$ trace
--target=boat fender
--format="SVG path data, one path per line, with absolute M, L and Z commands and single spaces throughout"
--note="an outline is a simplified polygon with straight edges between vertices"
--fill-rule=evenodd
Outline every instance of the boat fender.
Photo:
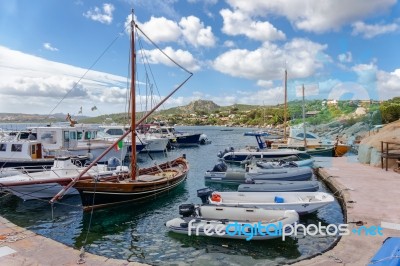
M 284 203 L 284 198 L 277 196 L 275 196 L 274 201 L 276 203 Z
M 213 193 L 211 197 L 211 200 L 215 202 L 221 202 L 221 195 L 216 193 Z
M 251 178 L 246 178 L 245 180 L 245 184 L 255 184 L 255 181 Z

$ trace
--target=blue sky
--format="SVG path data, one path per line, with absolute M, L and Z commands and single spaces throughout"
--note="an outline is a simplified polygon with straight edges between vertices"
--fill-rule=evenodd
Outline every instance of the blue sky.
M 129 39 L 125 28 L 130 17 L 131 8 L 135 9 L 136 22 L 147 35 L 172 58 L 194 74 L 190 81 L 183 87 L 165 104 L 163 108 L 184 105 L 196 99 L 211 100 L 220 105 L 242 104 L 273 105 L 283 102 L 284 94 L 283 85 L 284 69 L 288 70 L 288 100 L 300 99 L 299 89 L 304 83 L 307 99 L 374 99 L 385 100 L 400 95 L 400 55 L 398 51 L 400 27 L 400 4 L 394 0 L 251 0 L 247 1 L 237 0 L 136 0 L 94 1 L 9 0 L 0 2 L 0 112 L 49 114 L 63 112 L 77 115 L 81 106 L 83 115 L 94 116 L 110 113 L 124 112 L 126 105 Z M 151 63 L 157 83 L 155 97 L 165 96 L 186 77 L 183 72 L 167 64 L 147 43 L 143 42 L 146 55 Z M 141 109 L 146 96 L 145 87 L 141 88 L 138 99 Z M 138 76 L 139 82 L 144 83 L 145 74 Z M 92 106 L 97 106 L 97 110 L 91 111 Z M 81 79 L 90 66 L 90 71 Z

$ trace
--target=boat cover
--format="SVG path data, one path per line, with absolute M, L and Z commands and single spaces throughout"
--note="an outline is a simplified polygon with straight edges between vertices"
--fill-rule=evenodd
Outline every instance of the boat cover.
M 390 237 L 386 238 L 381 247 L 370 261 L 369 266 L 395 266 L 400 265 L 400 237 Z

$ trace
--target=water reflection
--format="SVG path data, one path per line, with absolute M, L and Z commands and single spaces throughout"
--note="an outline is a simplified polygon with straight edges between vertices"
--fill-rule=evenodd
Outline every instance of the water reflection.
M 218 127 L 193 127 L 189 130 L 204 132 L 213 143 L 199 147 L 179 148 L 172 151 L 166 156 L 170 159 L 186 153 L 190 166 L 190 170 L 187 180 L 177 189 L 150 202 L 125 205 L 114 208 L 94 211 L 92 215 L 88 213 L 83 213 L 79 196 L 65 198 L 52 208 L 48 201 L 29 201 L 25 202 L 14 196 L 0 194 L 0 214 L 16 224 L 55 240 L 76 248 L 84 246 L 86 251 L 107 257 L 147 263 L 152 265 L 163 264 L 221 265 L 278 264 L 287 263 L 319 252 L 327 248 L 336 239 L 333 237 L 308 237 L 287 238 L 285 242 L 280 239 L 264 241 L 247 241 L 188 236 L 176 234 L 168 232 L 164 224 L 169 220 L 179 216 L 178 211 L 179 205 L 185 203 L 201 203 L 196 190 L 209 186 L 217 190 L 231 191 L 237 189 L 237 185 L 205 184 L 204 179 L 205 171 L 212 169 L 218 159 L 216 155 L 219 151 L 231 146 L 240 147 L 247 145 L 255 145 L 255 138 L 242 136 L 248 129 L 236 128 L 232 131 L 222 133 Z M 303 224 L 333 223 L 340 223 L 344 220 L 339 204 L 335 202 L 311 214 L 300 218 Z M 154 163 L 147 154 L 139 154 L 138 165 L 147 166 Z M 166 159 L 164 154 L 150 154 L 158 163 Z M 321 185 L 321 191 L 328 191 L 325 187 Z M 182 131 L 188 130 L 184 127 Z

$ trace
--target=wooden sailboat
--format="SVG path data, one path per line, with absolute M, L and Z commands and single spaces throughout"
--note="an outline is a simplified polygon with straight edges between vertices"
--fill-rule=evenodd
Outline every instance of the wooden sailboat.
M 290 132 L 288 138 L 286 133 L 287 125 L 287 72 L 285 69 L 285 101 L 284 124 L 284 137 L 282 142 L 273 142 L 268 144 L 273 148 L 277 148 L 280 149 L 285 148 L 289 148 L 298 149 L 306 151 L 309 155 L 313 156 L 336 157 L 341 157 L 351 148 L 347 145 L 341 144 L 337 141 L 330 143 L 323 143 L 316 135 L 306 131 L 305 114 L 305 100 L 304 85 L 302 85 L 302 102 L 303 100 L 302 108 L 303 132 L 295 131 L 298 133 L 294 133 L 294 128 L 290 126 Z
M 125 179 L 121 179 L 117 177 L 112 177 L 97 179 L 83 180 L 81 177 L 86 173 L 84 171 L 67 185 L 67 186 L 51 199 L 51 203 L 61 198 L 66 191 L 71 187 L 77 189 L 81 197 L 84 210 L 88 210 L 116 205 L 131 202 L 152 199 L 162 193 L 169 191 L 185 181 L 189 170 L 189 165 L 184 155 L 172 161 L 166 162 L 152 167 L 139 169 L 136 164 L 136 149 L 134 144 L 132 148 L 130 171 L 129 177 Z M 131 69 L 130 98 L 131 124 L 129 129 L 121 136 L 118 139 L 113 146 L 109 147 L 106 151 L 90 164 L 87 169 L 89 169 L 103 156 L 115 146 L 131 132 L 132 143 L 135 143 L 136 137 L 136 127 L 144 121 L 161 105 L 174 93 L 185 84 L 192 74 L 172 60 L 177 65 L 191 75 L 184 81 L 150 111 L 136 123 L 135 118 L 135 61 L 136 57 L 135 48 L 135 29 L 139 30 L 146 36 L 134 22 L 132 13 L 131 30 L 131 59 L 132 65 Z

